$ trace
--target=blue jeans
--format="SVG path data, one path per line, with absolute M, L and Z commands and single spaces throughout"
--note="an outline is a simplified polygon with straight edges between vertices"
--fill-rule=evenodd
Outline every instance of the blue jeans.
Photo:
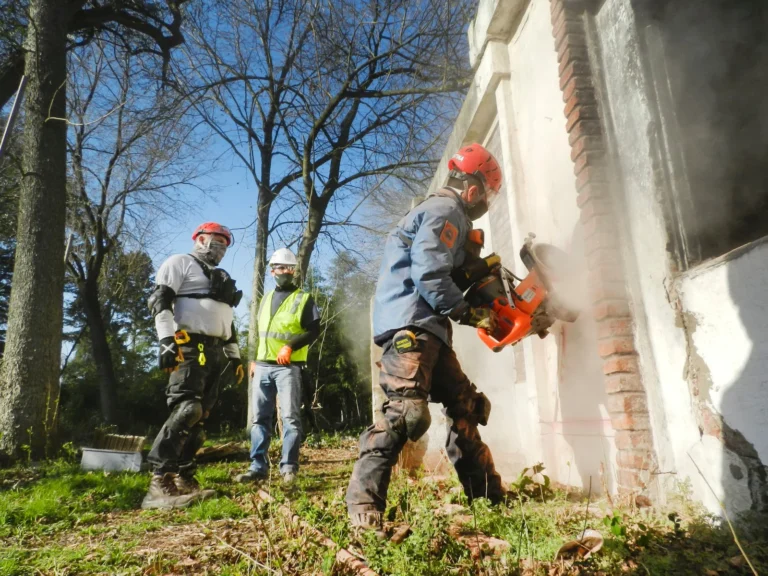
M 301 368 L 295 365 L 283 366 L 278 365 L 272 366 L 257 365 L 255 378 L 253 384 L 253 407 L 254 421 L 251 432 L 250 470 L 267 475 L 269 467 L 268 451 L 274 426 L 273 417 L 276 405 L 276 397 L 279 399 L 283 429 L 282 457 L 280 464 L 281 475 L 290 472 L 296 473 L 298 469 L 299 449 L 302 437 L 301 409 L 301 389 L 302 383 Z

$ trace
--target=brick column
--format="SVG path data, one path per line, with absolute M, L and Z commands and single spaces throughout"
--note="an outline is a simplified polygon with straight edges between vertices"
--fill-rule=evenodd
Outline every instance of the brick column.
M 627 293 L 619 243 L 618 219 L 611 196 L 605 164 L 606 142 L 589 58 L 587 36 L 584 23 L 585 3 L 572 0 L 551 0 L 551 15 L 559 66 L 560 86 L 565 104 L 564 110 L 578 194 L 577 199 L 583 229 L 593 315 L 597 324 L 598 352 L 601 357 L 607 395 L 607 406 L 616 435 L 618 482 L 620 492 L 642 492 L 648 487 L 655 460 L 645 389 L 638 367 L 638 355 L 634 340 L 634 326 Z

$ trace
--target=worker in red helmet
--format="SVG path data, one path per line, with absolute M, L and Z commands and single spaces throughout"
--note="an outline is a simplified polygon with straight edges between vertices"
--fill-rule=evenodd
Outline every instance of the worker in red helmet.
M 473 144 L 462 148 L 448 161 L 449 174 L 446 186 L 412 209 L 387 237 L 373 305 L 373 342 L 381 347 L 380 384 L 387 396 L 382 417 L 361 435 L 359 458 L 354 467 L 346 495 L 347 508 L 353 528 L 374 530 L 381 535 L 391 470 L 406 442 L 418 440 L 428 430 L 431 421 L 428 400 L 442 403 L 449 420 L 446 452 L 456 470 L 468 500 L 484 496 L 494 503 L 500 502 L 505 495 L 489 449 L 481 438 L 477 425 L 487 424 L 491 403 L 465 375 L 453 350 L 451 321 L 493 331 L 497 319 L 491 308 L 471 308 L 451 274 L 462 265 L 470 248 L 467 242 L 473 221 L 485 214 L 499 192 L 503 177 L 498 162 L 483 146 Z
M 148 303 L 154 317 L 160 345 L 159 367 L 170 374 L 166 394 L 170 415 L 156 437 L 148 459 L 154 470 L 149 490 L 142 503 L 143 509 L 184 507 L 194 502 L 214 495 L 213 490 L 202 490 L 195 477 L 195 454 L 205 440 L 204 423 L 217 399 L 222 377 L 230 378 L 239 384 L 244 376 L 234 322 L 234 309 L 240 302 L 242 294 L 229 274 L 218 266 L 233 241 L 232 233 L 227 227 L 207 221 L 193 232 L 194 247 L 192 253 L 172 255 L 159 267 L 156 277 L 156 285 Z

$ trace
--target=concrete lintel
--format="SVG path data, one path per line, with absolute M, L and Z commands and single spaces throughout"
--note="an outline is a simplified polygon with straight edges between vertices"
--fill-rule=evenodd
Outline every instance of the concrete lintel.
M 495 92 L 498 85 L 502 79 L 510 77 L 509 55 L 506 43 L 493 41 L 489 43 L 480 62 L 462 107 L 455 122 L 453 130 L 447 142 L 446 149 L 430 184 L 428 193 L 432 193 L 444 184 L 447 177 L 447 162 L 454 153 L 465 143 L 482 140 L 496 113 Z
M 470 26 L 468 32 L 470 65 L 474 66 L 483 56 L 489 42 L 496 41 L 508 41 L 511 37 L 519 23 L 519 16 L 530 0 L 480 0 L 476 17 Z

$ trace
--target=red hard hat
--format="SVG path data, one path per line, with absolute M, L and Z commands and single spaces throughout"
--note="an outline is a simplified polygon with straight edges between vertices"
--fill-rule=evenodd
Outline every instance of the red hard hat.
M 201 234 L 216 234 L 224 237 L 227 241 L 227 247 L 232 244 L 233 239 L 231 231 L 226 227 L 214 222 L 206 222 L 197 227 L 192 236 L 193 242 Z
M 461 148 L 448 162 L 448 169 L 454 170 L 478 177 L 483 181 L 487 188 L 498 194 L 502 181 L 502 176 L 501 169 L 497 161 L 489 151 L 479 144 L 471 144 Z

